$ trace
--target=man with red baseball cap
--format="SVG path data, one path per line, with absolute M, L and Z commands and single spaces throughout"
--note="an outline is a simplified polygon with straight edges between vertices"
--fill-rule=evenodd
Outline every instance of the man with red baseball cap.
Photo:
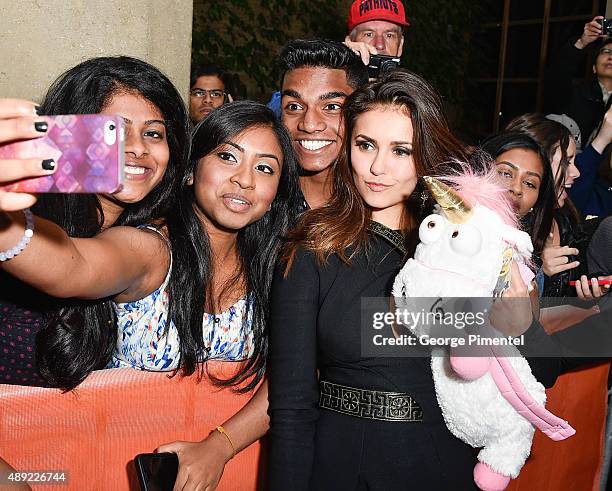
M 380 54 L 397 57 L 401 56 L 404 42 L 403 29 L 410 25 L 406 18 L 404 6 L 401 0 L 355 0 L 351 6 L 348 19 L 349 34 L 345 37 L 344 44 L 359 56 L 367 68 L 370 62 L 370 55 Z M 282 112 L 280 92 L 275 92 L 267 105 L 280 117 Z
M 406 19 L 404 6 L 401 0 L 355 0 L 351 6 L 348 19 L 349 34 L 345 40 L 345 44 L 360 54 L 365 64 L 369 63 L 369 54 L 382 54 L 392 56 L 401 56 L 404 42 L 403 29 L 410 24 Z

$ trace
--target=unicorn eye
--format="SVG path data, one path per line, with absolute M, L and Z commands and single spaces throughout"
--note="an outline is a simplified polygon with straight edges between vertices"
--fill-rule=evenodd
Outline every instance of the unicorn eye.
M 439 215 L 433 214 L 425 218 L 421 224 L 419 228 L 419 237 L 421 241 L 425 244 L 429 244 L 434 242 L 438 240 L 441 235 L 443 231 L 443 227 L 445 219 Z
M 480 251 L 482 243 L 482 234 L 477 228 L 469 224 L 465 224 L 453 230 L 451 237 L 450 244 L 452 249 L 459 254 L 466 256 L 474 256 Z

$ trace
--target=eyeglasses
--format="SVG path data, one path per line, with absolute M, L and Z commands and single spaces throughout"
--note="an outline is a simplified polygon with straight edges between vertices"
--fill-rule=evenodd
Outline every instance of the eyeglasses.
M 599 54 L 612 55 L 612 48 L 602 48 L 599 52 Z
M 206 96 L 207 92 L 209 94 L 211 99 L 218 99 L 222 98 L 227 94 L 223 90 L 215 89 L 201 89 L 197 88 L 190 91 L 191 96 L 198 98 L 202 98 Z

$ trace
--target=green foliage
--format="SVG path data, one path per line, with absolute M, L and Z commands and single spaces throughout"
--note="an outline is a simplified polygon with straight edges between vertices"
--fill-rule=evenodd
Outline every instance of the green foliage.
M 344 39 L 345 21 L 340 2 L 335 7 L 333 2 L 311 2 L 300 0 L 270 0 L 266 1 L 244 0 L 226 0 L 220 1 L 194 0 L 194 23 L 192 49 L 193 63 L 206 63 L 215 62 L 239 76 L 238 91 L 240 96 L 264 100 L 276 89 L 278 76 L 275 61 L 283 45 L 291 39 L 317 37 Z
M 274 0 L 194 0 L 193 63 L 215 62 L 238 75 L 238 96 L 266 101 L 277 86 L 278 75 L 275 60 L 282 46 L 291 39 L 318 37 L 343 40 L 347 33 L 346 21 L 351 0 L 334 1 Z M 406 30 L 403 61 L 404 66 L 424 76 L 450 101 L 458 105 L 464 100 L 464 88 L 470 65 L 468 59 L 471 37 L 482 16 L 477 2 L 469 0 L 404 0 L 411 26 Z
M 410 9 L 408 15 L 411 26 L 406 30 L 404 53 L 402 61 L 404 66 L 423 76 L 438 89 L 448 102 L 454 105 L 460 104 L 464 101 L 465 85 L 475 63 L 478 63 L 478 55 L 471 47 L 473 36 L 481 21 L 483 14 L 478 2 L 471 0 L 423 0 L 410 2 Z

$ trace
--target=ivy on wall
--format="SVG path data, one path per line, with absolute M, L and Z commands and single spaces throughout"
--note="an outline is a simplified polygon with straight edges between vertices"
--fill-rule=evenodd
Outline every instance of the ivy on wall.
M 239 97 L 247 97 L 265 102 L 278 85 L 278 77 L 275 60 L 283 45 L 291 39 L 318 37 L 343 40 L 347 33 L 346 21 L 351 0 L 332 1 L 276 0 L 194 0 L 194 24 L 192 50 L 193 64 L 216 62 L 237 76 L 234 80 Z M 482 17 L 482 10 L 474 0 L 404 0 L 410 25 L 406 32 L 402 65 L 422 75 L 436 87 L 451 105 L 459 105 L 464 101 L 465 83 L 471 65 L 478 56 L 469 50 L 472 35 Z

